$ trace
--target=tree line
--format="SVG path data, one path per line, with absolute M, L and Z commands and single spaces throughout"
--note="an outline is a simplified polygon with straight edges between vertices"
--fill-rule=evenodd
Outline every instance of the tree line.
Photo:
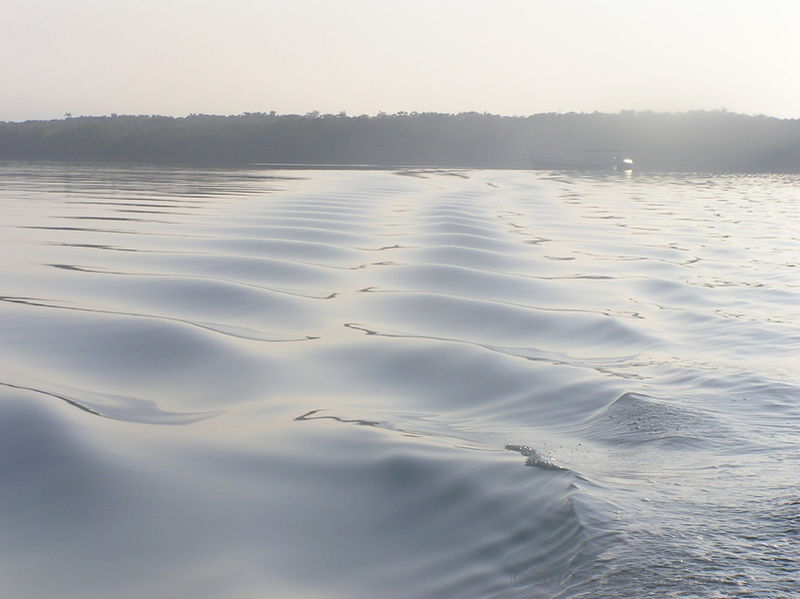
M 537 157 L 575 158 L 588 148 L 610 148 L 631 154 L 640 169 L 671 171 L 800 171 L 800 119 L 778 119 L 773 117 L 740 115 L 721 110 L 672 113 L 625 111 L 618 113 L 549 113 L 520 117 L 471 112 L 456 114 L 430 113 L 405 113 L 352 116 L 337 114 L 280 115 L 273 113 L 248 113 L 233 116 L 193 115 L 179 118 L 143 115 L 80 116 L 46 121 L 0 122 L 0 160 L 86 161 L 221 165 L 274 164 L 306 164 L 507 168 L 532 168 Z

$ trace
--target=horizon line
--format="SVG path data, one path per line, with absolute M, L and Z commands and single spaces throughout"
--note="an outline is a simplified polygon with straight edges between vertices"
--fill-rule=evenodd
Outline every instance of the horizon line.
M 293 117 L 314 119 L 323 118 L 380 118 L 421 116 L 425 115 L 448 116 L 478 115 L 492 117 L 524 119 L 539 116 L 565 116 L 574 115 L 589 116 L 594 115 L 617 116 L 641 114 L 645 115 L 678 116 L 700 113 L 706 114 L 714 113 L 753 118 L 766 118 L 787 121 L 800 120 L 800 117 L 781 117 L 760 113 L 742 113 L 730 111 L 725 108 L 695 109 L 677 111 L 662 111 L 650 109 L 623 109 L 613 112 L 596 110 L 592 111 L 552 111 L 523 114 L 505 114 L 486 111 L 470 110 L 457 112 L 429 111 L 399 111 L 392 113 L 381 111 L 374 113 L 349 114 L 345 111 L 322 113 L 316 109 L 303 113 L 268 111 L 249 111 L 228 114 L 216 113 L 191 112 L 180 116 L 154 113 L 119 113 L 113 112 L 106 114 L 74 114 L 66 111 L 61 117 L 45 118 L 33 118 L 22 120 L 0 120 L 1 124 L 18 124 L 86 119 L 121 118 L 162 118 L 166 119 L 217 118 L 268 117 Z

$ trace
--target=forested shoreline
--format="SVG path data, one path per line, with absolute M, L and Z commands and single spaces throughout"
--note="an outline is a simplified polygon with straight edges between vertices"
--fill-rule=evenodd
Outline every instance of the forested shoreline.
M 587 148 L 612 148 L 630 154 L 642 170 L 693 171 L 800 172 L 800 121 L 713 111 L 666 113 L 624 111 L 620 113 L 547 113 L 522 117 L 470 112 L 458 114 L 428 113 L 407 113 L 352 116 L 337 114 L 280 115 L 273 113 L 248 113 L 233 116 L 199 115 L 176 117 L 137 115 L 84 116 L 45 121 L 0 122 L 0 160 L 80 161 L 220 165 L 276 164 L 305 164 L 503 168 L 532 168 L 535 157 L 574 158 Z

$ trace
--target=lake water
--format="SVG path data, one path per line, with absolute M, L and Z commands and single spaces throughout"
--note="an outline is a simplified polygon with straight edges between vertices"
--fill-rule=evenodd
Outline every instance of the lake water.
M 0 584 L 5 597 L 313 598 L 790 597 L 800 590 L 800 177 L 491 171 L 185 170 L 6 163 L 0 166 Z

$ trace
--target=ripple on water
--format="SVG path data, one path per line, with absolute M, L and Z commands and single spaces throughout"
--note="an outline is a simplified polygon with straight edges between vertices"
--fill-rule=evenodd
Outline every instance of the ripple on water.
M 3 247 L 0 269 L 0 414 L 1 579 L 12 597 L 264 596 L 465 598 L 730 596 L 784 597 L 796 592 L 798 516 L 798 350 L 795 262 L 798 178 L 635 174 L 631 177 L 499 171 L 351 171 L 210 170 L 4 164 L 0 168 Z

